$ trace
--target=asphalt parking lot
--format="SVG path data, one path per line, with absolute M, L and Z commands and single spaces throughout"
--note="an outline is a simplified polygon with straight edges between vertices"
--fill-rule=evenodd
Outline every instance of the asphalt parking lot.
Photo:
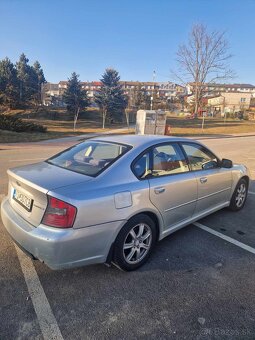
M 33 262 L 17 250 L 0 222 L 0 339 L 49 339 L 50 333 L 52 339 L 132 339 L 140 338 L 167 339 L 255 339 L 255 160 L 255 137 L 234 138 L 205 140 L 203 142 L 221 156 L 249 165 L 252 178 L 246 207 L 240 212 L 234 213 L 225 209 L 199 221 L 200 224 L 191 225 L 173 234 L 158 244 L 147 264 L 135 272 L 122 272 L 114 267 L 109 268 L 103 265 L 97 265 L 69 270 L 53 271 L 38 261 Z M 42 143 L 32 145 L 0 146 L 0 196 L 7 192 L 6 168 L 39 161 L 67 147 L 62 144 L 51 144 L 46 146 Z

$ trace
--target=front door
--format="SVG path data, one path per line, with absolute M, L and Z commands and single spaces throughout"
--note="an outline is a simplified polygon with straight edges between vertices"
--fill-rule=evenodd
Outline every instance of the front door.
M 183 148 L 188 157 L 191 169 L 194 173 L 196 175 L 198 188 L 198 199 L 196 207 L 196 214 L 200 214 L 213 209 L 225 203 L 229 200 L 231 190 L 232 176 L 230 169 L 220 168 L 218 158 L 209 150 L 203 146 L 195 143 L 182 143 Z
M 151 174 L 149 178 L 150 194 L 150 199 L 160 212 L 164 220 L 165 230 L 169 229 L 179 223 L 192 217 L 195 209 L 197 198 L 197 183 L 195 174 L 189 170 L 189 167 L 181 149 L 177 143 L 166 143 L 153 147 L 151 154 L 152 155 Z

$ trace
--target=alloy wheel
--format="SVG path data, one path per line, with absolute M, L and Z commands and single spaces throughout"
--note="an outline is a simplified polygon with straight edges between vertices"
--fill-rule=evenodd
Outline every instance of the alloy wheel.
M 126 262 L 130 264 L 134 264 L 138 263 L 145 257 L 149 250 L 151 246 L 152 240 L 152 232 L 151 227 L 144 223 L 139 223 L 132 228 L 127 235 L 124 242 L 123 249 L 123 255 Z
M 237 207 L 240 208 L 244 204 L 246 197 L 246 187 L 244 183 L 241 183 L 236 192 L 235 202 Z

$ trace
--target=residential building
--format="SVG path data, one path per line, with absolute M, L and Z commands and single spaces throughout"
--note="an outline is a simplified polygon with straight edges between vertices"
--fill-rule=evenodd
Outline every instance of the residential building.
M 233 113 L 249 109 L 252 96 L 252 94 L 250 93 L 234 92 L 222 92 L 221 95 L 211 98 L 208 99 L 208 107 L 210 112 L 213 113 Z
M 62 100 L 62 95 L 65 89 L 60 83 L 56 84 L 50 83 L 44 83 L 46 84 L 42 84 L 42 92 L 41 90 L 42 97 L 42 101 L 43 105 L 48 106 L 52 105 L 60 107 L 65 105 L 64 104 Z
M 210 83 L 202 84 L 203 96 L 210 96 L 215 95 L 213 96 L 219 95 L 223 92 L 235 92 L 250 93 L 254 98 L 255 96 L 255 86 L 250 84 L 222 84 Z M 196 83 L 193 82 L 186 84 L 187 94 L 193 94 L 194 92 L 195 84 Z
M 175 98 L 181 95 L 185 95 L 186 94 L 186 90 L 185 87 L 182 86 L 175 83 L 169 82 L 161 82 L 159 83 L 158 84 L 158 93 L 160 98 Z
M 81 82 L 82 88 L 83 89 L 87 91 L 88 95 L 88 97 L 93 98 L 94 98 L 95 93 L 101 88 L 102 84 L 100 81 L 93 81 L 91 82 Z
M 180 95 L 185 94 L 186 88 L 175 83 L 167 82 L 149 82 L 127 81 L 119 81 L 124 91 L 124 93 L 130 97 L 132 97 L 137 89 L 140 87 L 150 96 L 155 96 L 158 98 L 165 99 L 177 97 Z M 67 87 L 67 81 L 61 81 L 57 84 L 49 83 L 43 84 L 42 91 L 43 105 L 54 105 L 63 106 L 62 96 Z M 85 82 L 81 82 L 82 88 L 88 92 L 88 96 L 93 99 L 97 91 L 101 88 L 102 84 L 100 81 L 94 81 L 90 82 L 89 81 Z
M 141 89 L 142 89 L 146 91 L 146 94 L 150 95 L 157 94 L 158 92 L 158 87 L 159 89 L 158 83 L 154 82 L 148 82 L 130 81 L 120 81 L 120 83 L 126 95 L 132 95 L 139 87 L 140 85 Z
M 62 99 L 63 94 L 65 91 L 67 87 L 67 81 L 60 81 L 60 82 L 56 84 L 50 83 L 46 83 L 42 85 L 42 97 L 43 105 L 50 106 L 50 105 L 59 106 L 65 106 Z M 93 98 L 95 94 L 100 88 L 102 86 L 102 82 L 93 81 L 91 82 L 81 82 L 81 84 L 83 89 L 87 90 L 88 96 L 88 97 Z

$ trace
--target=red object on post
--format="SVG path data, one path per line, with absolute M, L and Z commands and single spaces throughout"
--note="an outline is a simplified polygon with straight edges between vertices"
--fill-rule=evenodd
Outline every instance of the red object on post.
M 167 124 L 166 123 L 165 130 L 165 135 L 171 135 L 171 126 Z

